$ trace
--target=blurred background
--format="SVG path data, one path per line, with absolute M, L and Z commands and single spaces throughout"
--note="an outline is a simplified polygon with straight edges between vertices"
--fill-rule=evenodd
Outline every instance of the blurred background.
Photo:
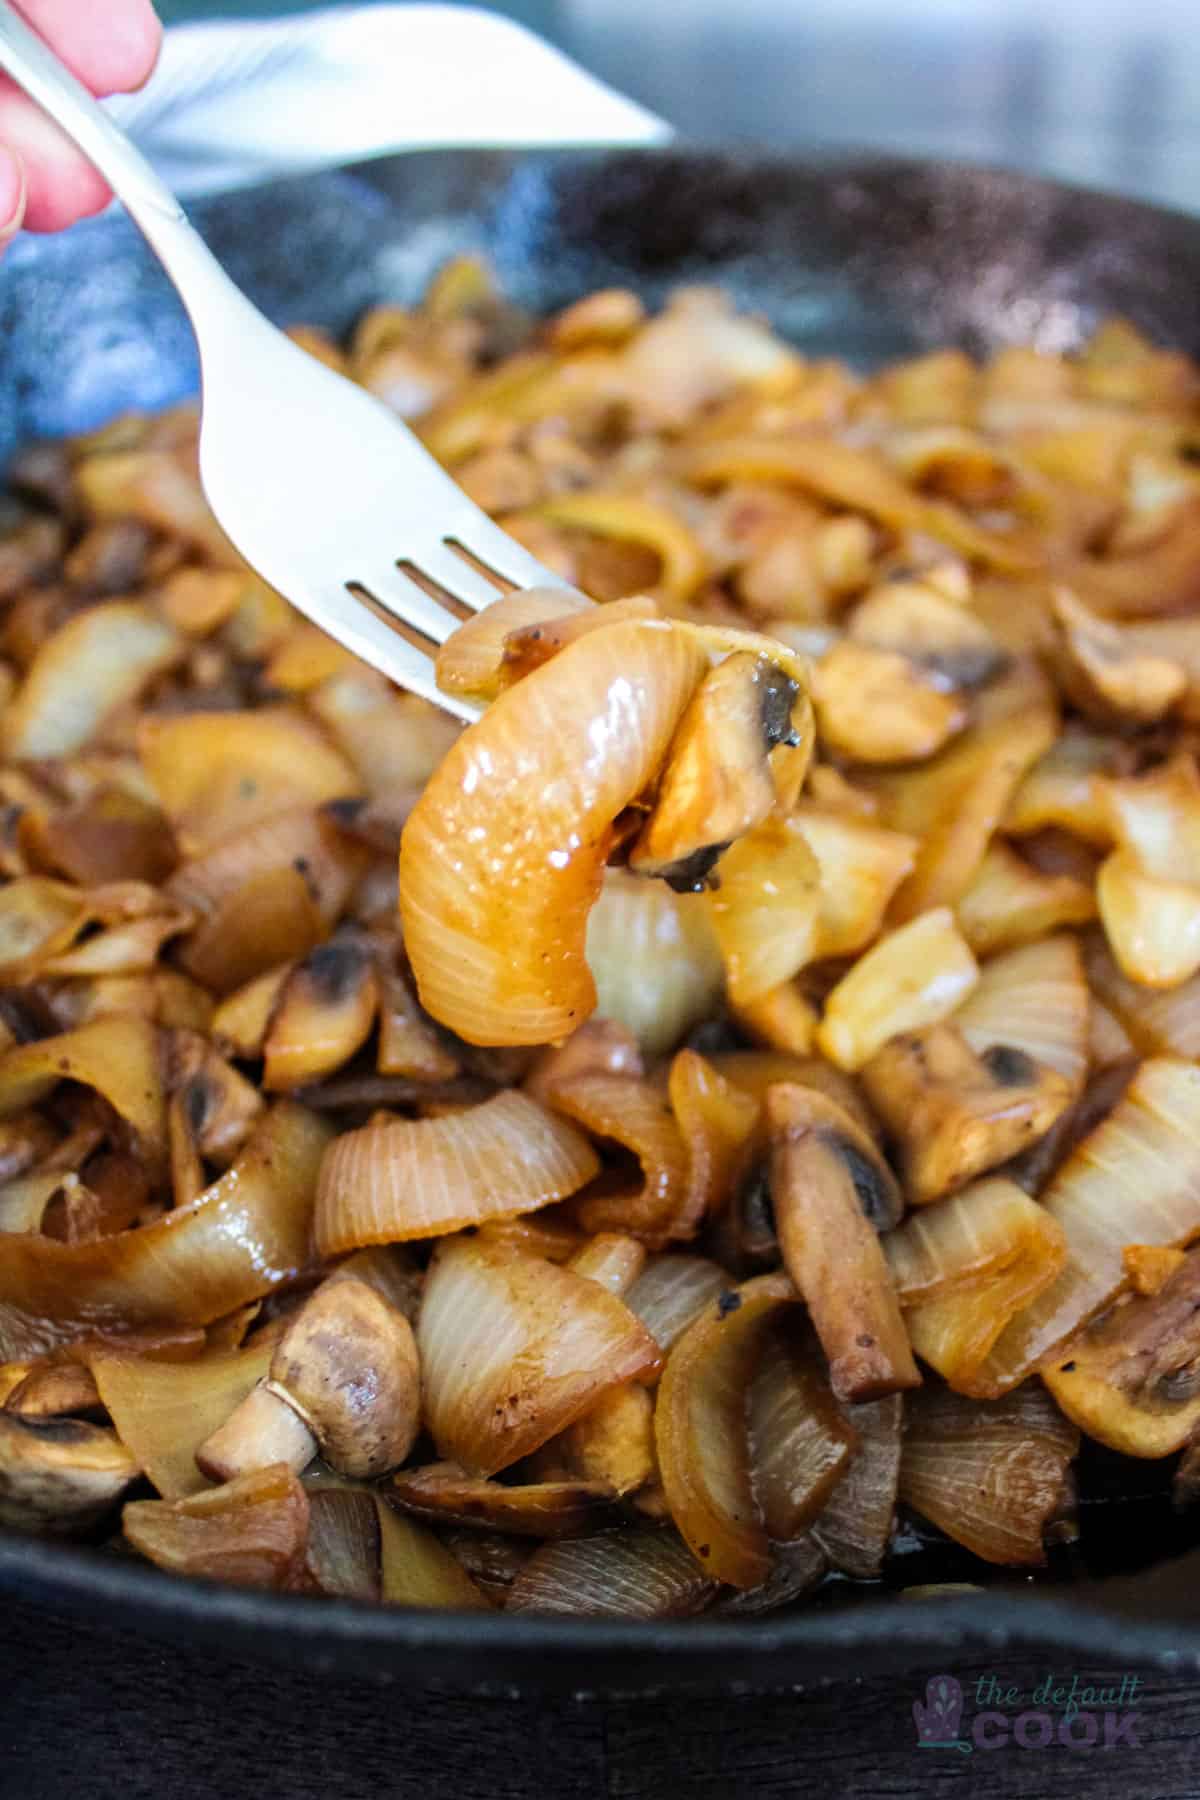
M 866 145 L 1005 163 L 1200 211 L 1200 0 L 507 0 L 493 8 L 538 30 L 592 71 L 652 109 L 691 138 L 751 141 L 789 147 L 808 144 Z M 266 17 L 319 9 L 305 0 L 159 0 L 167 21 L 239 16 Z M 403 70 L 397 70 L 397 107 L 403 107 Z

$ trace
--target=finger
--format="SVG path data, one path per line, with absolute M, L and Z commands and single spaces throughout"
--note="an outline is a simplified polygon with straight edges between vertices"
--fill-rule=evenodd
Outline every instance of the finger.
M 61 56 L 65 64 L 98 95 L 138 88 L 152 72 L 161 42 L 161 27 L 149 0 L 114 0 L 106 6 L 80 5 L 80 0 L 20 0 L 20 9 L 29 22 Z M 24 164 L 26 191 L 23 224 L 35 232 L 57 231 L 79 218 L 101 211 L 111 197 L 106 183 L 59 129 L 6 78 L 0 78 L 0 140 L 16 150 Z
M 131 91 L 143 85 L 154 68 L 161 47 L 162 27 L 149 0 L 109 0 L 103 5 L 90 0 L 17 0 L 17 7 L 32 27 L 49 43 L 69 69 L 97 95 Z
M 0 141 L 16 152 L 24 165 L 26 185 L 25 228 L 39 232 L 58 231 L 76 220 L 102 210 L 111 196 L 103 179 L 50 120 L 18 91 L 0 91 Z
M 26 202 L 26 181 L 23 161 L 10 149 L 0 143 L 0 249 L 4 246 L 22 226 Z

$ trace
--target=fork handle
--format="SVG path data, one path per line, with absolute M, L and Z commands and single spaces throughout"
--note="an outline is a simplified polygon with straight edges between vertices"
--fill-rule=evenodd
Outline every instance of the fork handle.
M 261 328 L 265 322 L 217 262 L 187 218 L 181 204 L 144 157 L 85 88 L 7 0 L 0 0 L 0 67 L 59 126 L 102 175 L 142 231 L 180 293 L 198 333 L 211 311 L 245 310 Z
M 6 0 L 0 4 L 0 66 L 64 131 L 102 175 L 134 216 L 147 209 L 170 220 L 182 221 L 185 215 L 179 202 L 132 143 L 121 132 L 89 92 Z

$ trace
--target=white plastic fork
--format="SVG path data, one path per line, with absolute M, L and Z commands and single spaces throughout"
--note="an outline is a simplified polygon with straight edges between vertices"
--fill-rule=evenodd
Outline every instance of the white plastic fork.
M 226 274 L 153 169 L 84 88 L 8 3 L 0 0 L 0 66 L 55 121 L 102 174 L 141 230 L 180 294 L 195 332 L 202 372 L 200 471 L 208 502 L 231 541 L 251 566 L 319 627 L 391 680 L 467 721 L 478 717 L 478 709 L 436 687 L 431 653 L 461 622 L 453 607 L 482 610 L 510 586 L 574 589 L 542 565 L 474 505 L 403 424 L 371 395 L 308 355 L 268 321 Z M 416 643 L 389 620 L 401 621 Z

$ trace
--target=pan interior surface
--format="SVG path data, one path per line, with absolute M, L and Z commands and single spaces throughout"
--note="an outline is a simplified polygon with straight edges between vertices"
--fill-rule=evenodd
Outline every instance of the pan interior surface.
M 413 301 L 448 255 L 475 250 L 489 258 L 507 295 L 532 311 L 549 311 L 598 286 L 631 286 L 653 304 L 679 283 L 718 283 L 813 356 L 838 356 L 862 368 L 950 343 L 979 353 L 1019 342 L 1058 352 L 1080 344 L 1100 318 L 1121 314 L 1159 342 L 1200 355 L 1200 220 L 1023 176 L 961 166 L 866 156 L 803 162 L 673 149 L 614 153 L 434 152 L 384 160 L 215 199 L 195 210 L 196 222 L 232 275 L 274 320 L 345 333 L 368 305 Z M 482 1690 L 774 1686 L 905 1666 L 918 1648 L 1034 1646 L 1191 1667 L 1200 1661 L 1200 1560 L 1189 1525 L 1173 1519 L 1159 1483 L 1134 1496 L 1104 1490 L 1103 1470 L 1085 1532 L 1082 1579 L 1035 1586 L 1014 1577 L 967 1598 L 906 1602 L 871 1589 L 835 1592 L 796 1616 L 648 1626 L 387 1611 L 178 1581 L 124 1559 L 0 1533 L 0 1587 L 42 1604 L 283 1660 L 377 1678 Z M 0 267 L 0 458 L 30 440 L 91 430 L 124 410 L 161 408 L 196 392 L 192 335 L 173 290 L 127 220 L 112 215 L 55 238 L 20 240 Z M 907 1582 L 979 1579 L 916 1541 Z

